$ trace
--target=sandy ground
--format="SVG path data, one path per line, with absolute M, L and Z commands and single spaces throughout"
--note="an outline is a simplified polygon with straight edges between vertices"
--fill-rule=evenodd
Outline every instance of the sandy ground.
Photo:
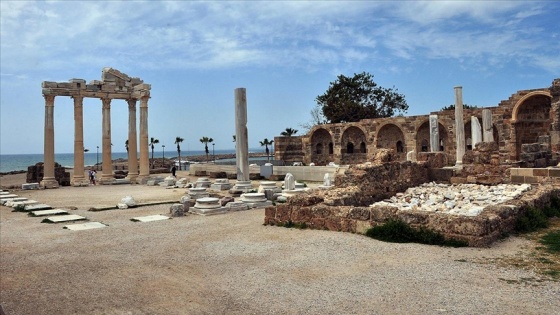
M 14 193 L 57 207 L 63 207 L 90 220 L 107 224 L 106 228 L 83 231 L 69 231 L 60 224 L 41 224 L 41 220 L 0 205 L 0 303 L 9 315 L 74 314 L 388 314 L 555 314 L 560 310 L 560 283 L 543 279 L 532 270 L 500 266 L 479 261 L 528 256 L 534 244 L 525 238 L 510 237 L 489 248 L 447 248 L 414 244 L 383 243 L 360 235 L 326 231 L 290 229 L 263 225 L 264 209 L 257 209 L 212 216 L 189 215 L 164 221 L 145 223 L 131 222 L 132 217 L 168 213 L 169 205 L 150 206 L 131 209 L 93 212 L 89 208 L 116 204 L 122 197 L 129 195 L 142 202 L 178 200 L 187 190 L 137 185 L 66 187 L 50 190 L 18 191 Z M 18 182 L 18 174 L 0 177 L 2 186 Z

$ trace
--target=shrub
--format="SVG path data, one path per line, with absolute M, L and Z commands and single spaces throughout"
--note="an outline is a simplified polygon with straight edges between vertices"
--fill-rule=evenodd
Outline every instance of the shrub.
M 519 217 L 516 222 L 515 231 L 521 233 L 534 231 L 538 229 L 548 227 L 548 219 L 543 210 L 532 207 L 529 207 L 524 215 Z
M 431 245 L 435 245 L 457 247 L 463 247 L 468 245 L 467 242 L 454 239 L 446 239 L 442 234 L 426 228 L 422 227 L 419 229 L 415 229 L 401 220 L 388 220 L 385 224 L 368 229 L 365 234 L 367 236 L 379 240 L 388 242 L 405 243 L 411 242 Z

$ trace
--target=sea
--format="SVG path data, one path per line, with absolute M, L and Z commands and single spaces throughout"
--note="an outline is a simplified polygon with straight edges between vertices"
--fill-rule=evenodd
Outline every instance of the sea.
M 44 161 L 44 157 L 43 154 L 0 154 L 0 173 L 5 173 L 13 171 L 27 171 L 28 166 L 31 166 Z M 65 167 L 73 168 L 74 164 L 74 153 L 55 153 L 55 162 Z M 92 166 L 102 162 L 102 152 L 86 152 L 84 155 L 84 166 Z M 178 156 L 176 151 L 154 151 L 154 159 L 159 158 L 176 159 Z M 205 151 L 195 151 L 181 152 L 181 160 L 188 160 L 190 156 L 194 156 L 205 155 Z M 129 158 L 127 152 L 112 152 L 112 161 L 120 158 L 125 159 Z M 209 155 L 211 157 L 213 153 L 217 155 L 220 154 L 232 154 L 236 152 L 233 148 L 229 150 L 219 150 L 211 151 Z M 250 147 L 249 152 L 263 152 L 262 148 L 251 149 Z M 151 158 L 153 152 L 149 151 L 149 157 Z

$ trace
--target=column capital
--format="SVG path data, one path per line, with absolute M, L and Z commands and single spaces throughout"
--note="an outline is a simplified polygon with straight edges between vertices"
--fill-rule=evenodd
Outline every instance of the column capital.
M 46 106 L 54 106 L 54 103 L 55 95 L 45 95 L 44 93 L 43 97 L 44 96 L 46 102 Z
M 108 98 L 101 98 L 102 104 L 102 108 L 105 109 L 109 109 L 110 107 L 110 106 L 112 99 Z
M 128 99 L 126 100 L 128 104 L 129 108 L 130 109 L 135 108 L 137 100 L 138 99 L 133 98 L 132 99 Z
M 148 107 L 148 101 L 150 97 L 148 96 L 142 96 L 140 99 L 140 107 Z

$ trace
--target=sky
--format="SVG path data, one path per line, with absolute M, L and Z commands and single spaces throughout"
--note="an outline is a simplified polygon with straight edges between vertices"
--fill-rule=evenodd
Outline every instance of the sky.
M 363 71 L 372 74 L 376 83 L 382 87 L 395 88 L 404 95 L 409 106 L 407 116 L 428 114 L 454 103 L 454 86 L 463 86 L 463 103 L 482 107 L 495 106 L 519 90 L 549 87 L 554 78 L 560 78 L 560 1 L 205 1 L 24 1 L 2 0 L 0 6 L 0 154 L 20 154 L 43 153 L 45 102 L 41 92 L 41 81 L 66 82 L 71 79 L 100 80 L 103 67 L 111 67 L 151 85 L 151 98 L 149 102 L 149 136 L 159 139 L 166 152 L 175 150 L 175 137 L 183 137 L 182 151 L 205 150 L 199 138 L 212 137 L 215 150 L 234 149 L 232 137 L 235 133 L 235 88 L 246 88 L 249 148 L 261 148 L 259 141 L 272 140 L 287 128 L 297 129 L 300 136 L 306 132 L 302 125 L 310 122 L 316 97 L 325 93 L 339 75 L 352 76 Z M 68 97 L 57 97 L 54 102 L 55 153 L 72 153 L 74 138 L 73 100 Z M 84 146 L 91 151 L 102 144 L 102 114 L 101 99 L 84 99 Z M 114 152 L 124 152 L 128 131 L 128 109 L 125 100 L 114 100 L 111 104 L 111 133 Z

